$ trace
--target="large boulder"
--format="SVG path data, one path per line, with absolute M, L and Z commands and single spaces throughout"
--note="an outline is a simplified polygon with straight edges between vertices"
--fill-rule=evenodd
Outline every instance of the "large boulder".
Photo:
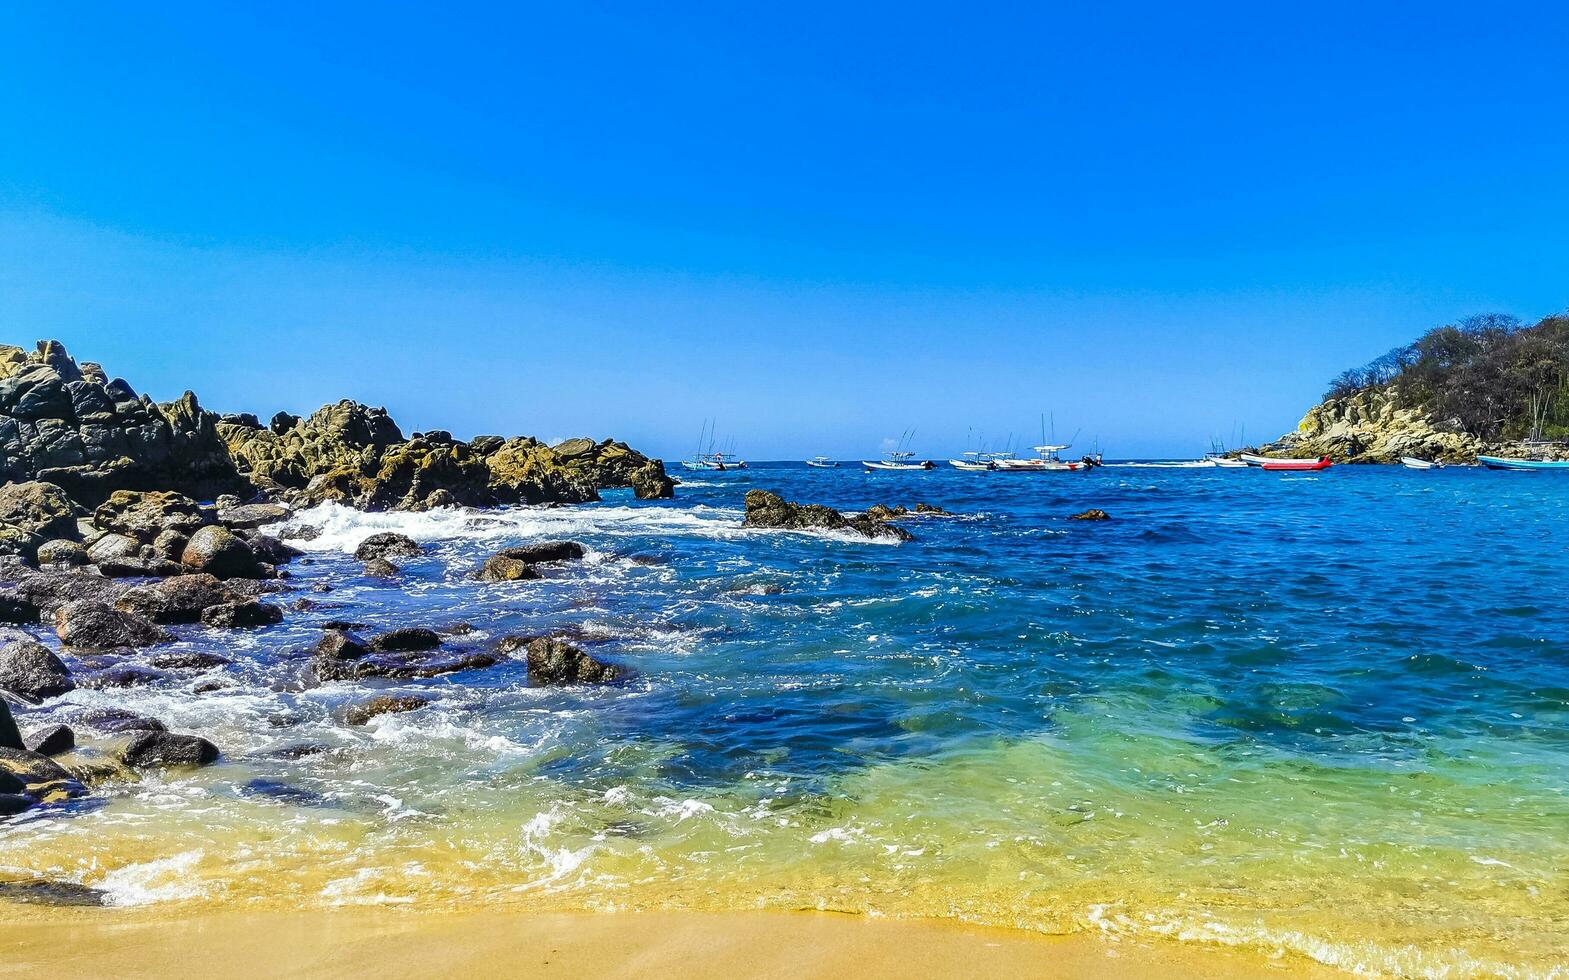
M 216 744 L 198 736 L 156 731 L 147 731 L 133 736 L 119 751 L 120 760 L 131 768 L 145 768 L 183 766 L 204 766 L 216 761 L 220 753 Z
M 433 650 L 441 645 L 441 636 L 433 630 L 423 627 L 402 627 L 380 634 L 372 639 L 370 649 L 377 652 L 419 651 Z
M 55 484 L 34 480 L 0 485 L 0 524 L 17 528 L 46 540 L 63 539 L 76 539 L 79 535 L 77 525 L 76 509 L 64 490 Z
M 29 751 L 48 756 L 60 755 L 76 748 L 75 732 L 69 727 L 62 724 L 52 724 L 29 734 L 25 741 L 25 748 Z
M 222 628 L 251 628 L 280 623 L 283 619 L 283 610 L 278 606 L 249 599 L 212 606 L 203 610 L 201 620 L 207 626 Z
M 531 564 L 557 562 L 582 559 L 586 553 L 584 546 L 575 542 L 567 541 L 554 541 L 507 548 L 497 552 L 498 556 L 525 562 Z
M 215 524 L 200 528 L 192 535 L 181 555 L 181 563 L 189 568 L 208 573 L 222 579 L 233 578 L 257 578 L 263 576 L 264 570 L 249 545 L 227 528 Z
M 504 555 L 496 555 L 487 559 L 475 575 L 478 580 L 486 582 L 506 582 L 541 578 L 540 573 L 531 563 Z
M 590 683 L 608 683 L 622 678 L 627 674 L 623 668 L 595 659 L 579 649 L 559 640 L 544 637 L 531 640 L 526 649 L 529 683 L 538 686 Z
M 139 647 L 171 641 L 173 636 L 143 616 L 119 610 L 104 602 L 89 599 L 73 601 L 57 608 L 54 613 L 55 632 L 66 646 L 82 649 L 108 649 L 120 647 Z
M 74 689 L 76 685 L 67 666 L 48 648 L 30 639 L 13 639 L 0 646 L 0 688 L 34 702 L 64 694 Z
M 134 613 L 159 624 L 193 623 L 201 621 L 205 610 L 222 605 L 246 601 L 246 596 L 232 589 L 214 576 L 206 573 L 194 573 L 166 579 L 154 584 L 138 586 L 126 591 L 115 603 L 115 607 L 125 612 Z
M 102 530 L 122 534 L 134 539 L 140 544 L 152 544 L 166 531 L 188 536 L 204 525 L 212 523 L 211 515 L 190 497 L 173 491 L 149 492 L 116 490 L 93 512 L 93 525 Z
M 424 554 L 421 546 L 410 537 L 396 532 L 381 532 L 370 535 L 357 546 L 354 557 L 361 561 L 368 561 L 379 558 L 412 557 Z
M 745 514 L 743 522 L 744 527 L 796 530 L 817 530 L 859 535 L 871 539 L 913 540 L 913 536 L 898 526 L 865 514 L 849 517 L 824 505 L 792 503 L 774 493 L 753 489 L 745 494 Z
M 4 698 L 0 698 L 0 748 L 6 748 L 24 750 L 28 748 L 25 744 L 8 705 Z
M 22 784 L 22 791 L 36 801 L 46 803 L 62 802 L 85 794 L 87 789 L 67 770 L 58 763 L 42 754 L 22 749 L 0 747 L 0 773 L 13 777 Z

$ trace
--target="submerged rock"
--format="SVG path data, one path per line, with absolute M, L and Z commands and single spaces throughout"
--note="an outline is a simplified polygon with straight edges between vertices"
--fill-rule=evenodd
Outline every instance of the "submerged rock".
M 217 760 L 220 753 L 216 744 L 198 736 L 155 731 L 148 731 L 135 736 L 119 750 L 119 758 L 125 765 L 135 768 L 208 765 Z
M 486 560 L 483 565 L 475 574 L 476 579 L 486 582 L 502 582 L 539 579 L 542 575 L 534 566 L 526 561 L 499 554 Z
M 97 731 L 111 734 L 136 731 L 149 731 L 162 732 L 167 730 L 163 722 L 123 709 L 109 708 L 90 711 L 81 717 L 81 723 Z
M 913 540 L 913 536 L 901 528 L 865 514 L 852 518 L 824 505 L 794 503 L 768 491 L 754 489 L 747 492 L 745 499 L 745 515 L 742 526 L 751 527 L 796 530 L 819 530 L 859 534 L 870 539 L 884 538 L 905 541 Z
M 7 773 L 22 782 L 26 795 L 41 803 L 61 802 L 85 794 L 87 788 L 68 771 L 53 760 L 41 754 L 23 749 L 0 748 L 0 772 Z
M 557 541 L 508 548 L 497 552 L 497 556 L 532 564 L 577 560 L 582 559 L 586 554 L 586 549 L 579 543 L 568 541 Z
M 538 686 L 583 683 L 603 684 L 620 679 L 626 674 L 623 668 L 596 659 L 568 644 L 551 638 L 537 638 L 527 645 L 527 659 L 529 683 Z
M 168 670 L 207 670 L 229 665 L 231 661 L 227 658 L 217 654 L 199 651 L 176 651 L 155 656 L 149 659 L 150 666 Z
M 389 578 L 397 576 L 401 571 L 399 567 L 386 559 L 382 558 L 373 558 L 365 563 L 363 570 L 367 576 L 382 578 Z
M 14 639 L 0 647 L 0 688 L 34 702 L 64 694 L 74 689 L 76 685 L 67 667 L 50 649 L 30 639 Z
M 1103 510 L 1097 509 L 1091 509 L 1072 515 L 1069 519 L 1079 521 L 1103 521 L 1110 520 L 1110 515 Z
M 430 703 L 428 699 L 412 695 L 400 696 L 382 695 L 352 707 L 346 712 L 345 721 L 350 725 L 364 725 L 374 718 L 385 714 L 410 712 L 425 706 Z
M 201 622 L 207 626 L 225 628 L 250 628 L 276 624 L 283 620 L 283 610 L 278 606 L 248 598 L 240 601 L 210 606 L 202 611 Z
M 383 633 L 373 638 L 370 645 L 371 650 L 375 652 L 393 652 L 426 651 L 435 649 L 441 645 L 441 636 L 432 629 L 421 627 L 403 627 Z

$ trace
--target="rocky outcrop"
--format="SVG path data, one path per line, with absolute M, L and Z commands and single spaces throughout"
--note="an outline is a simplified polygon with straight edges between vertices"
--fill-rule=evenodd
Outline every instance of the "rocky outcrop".
M 1085 511 L 1071 515 L 1069 519 L 1077 521 L 1088 521 L 1093 522 L 1110 520 L 1110 515 L 1102 509 L 1090 509 Z
M 745 497 L 745 516 L 742 525 L 746 527 L 797 530 L 815 530 L 855 534 L 871 539 L 913 540 L 913 536 L 901 528 L 871 515 L 863 514 L 849 517 L 824 505 L 792 503 L 773 493 L 761 490 L 749 490 Z
M 366 724 L 374 718 L 387 714 L 404 713 L 416 710 L 429 704 L 428 699 L 413 695 L 380 695 L 348 709 L 345 714 L 346 724 L 358 726 Z
M 202 766 L 216 761 L 220 753 L 218 747 L 208 740 L 194 735 L 170 733 L 165 731 L 146 731 L 133 736 L 120 750 L 119 757 L 124 764 L 133 768 L 145 768 L 181 766 Z
M 360 561 L 396 557 L 414 557 L 423 554 L 423 550 L 417 542 L 405 535 L 394 532 L 379 532 L 364 539 L 357 547 L 353 556 Z
M 542 637 L 531 640 L 526 647 L 529 684 L 540 686 L 575 684 L 600 684 L 613 682 L 624 677 L 626 672 L 618 666 L 598 660 L 579 649 L 559 640 Z
M 172 635 L 150 621 L 136 614 L 121 611 L 106 603 L 89 599 L 68 602 L 54 611 L 55 631 L 64 645 L 80 649 L 101 650 L 122 647 L 140 647 L 173 640 Z
M 1295 431 L 1255 450 L 1259 455 L 1283 457 L 1328 457 L 1336 463 L 1396 463 L 1403 456 L 1453 463 L 1473 463 L 1479 454 L 1539 458 L 1543 448 L 1507 442 L 1489 442 L 1463 430 L 1458 421 L 1435 420 L 1420 409 L 1400 407 L 1391 392 L 1384 388 L 1368 388 L 1345 396 L 1328 398 L 1305 415 Z
M 369 510 L 425 510 L 442 506 L 492 506 L 514 504 L 574 503 L 598 500 L 598 489 L 627 486 L 644 498 L 670 497 L 674 484 L 658 460 L 651 460 L 620 442 L 576 439 L 551 447 L 527 436 L 508 439 L 486 435 L 465 443 L 437 430 L 405 438 L 384 410 L 346 401 L 325 407 L 307 418 L 280 417 L 268 427 L 226 421 L 219 427 L 239 470 L 254 482 L 304 506 L 331 500 Z
M 12 482 L 40 480 L 59 485 L 76 501 L 95 505 L 117 489 L 165 489 L 207 498 L 230 492 L 249 494 L 255 491 L 238 471 L 218 433 L 218 416 L 202 409 L 190 391 L 175 402 L 158 405 L 145 395 L 139 396 L 124 379 L 104 380 L 100 372 L 84 372 L 58 342 L 42 340 L 30 354 L 17 347 L 0 347 L 0 478 Z

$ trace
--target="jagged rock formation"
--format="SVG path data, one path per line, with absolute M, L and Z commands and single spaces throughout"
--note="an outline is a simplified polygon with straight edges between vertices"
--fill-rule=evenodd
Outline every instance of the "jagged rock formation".
M 261 490 L 297 504 L 337 501 L 367 509 L 423 509 L 446 505 L 488 506 L 519 503 L 573 503 L 597 500 L 600 488 L 631 487 L 642 498 L 671 497 L 674 482 L 659 463 L 618 442 L 572 439 L 552 448 L 532 438 L 484 436 L 465 443 L 437 430 L 407 438 L 384 410 L 342 400 L 303 418 L 280 412 L 264 427 L 254 415 L 219 415 L 203 410 L 192 392 L 161 406 L 88 361 L 78 365 L 58 342 L 43 340 L 31 354 L 18 347 L 0 346 L 0 478 L 7 482 L 39 480 L 58 485 L 78 504 L 97 506 L 117 490 L 168 490 L 205 500 L 228 494 L 249 497 Z M 0 531 L 0 547 L 29 556 L 38 545 L 32 536 L 7 523 Z
M 856 534 L 872 539 L 885 538 L 903 541 L 913 540 L 913 536 L 897 525 L 888 523 L 877 513 L 870 511 L 861 515 L 847 516 L 827 506 L 791 502 L 771 492 L 755 489 L 747 492 L 744 499 L 745 504 L 744 527 L 796 530 L 818 530 Z M 892 508 L 882 508 L 886 512 L 892 514 Z
M 1257 449 L 1261 455 L 1296 457 L 1328 456 L 1337 463 L 1396 463 L 1402 455 L 1449 462 L 1473 462 L 1480 453 L 1514 454 L 1519 449 L 1508 444 L 1490 444 L 1460 429 L 1459 425 L 1434 420 L 1417 408 L 1399 408 L 1391 395 L 1380 389 L 1368 389 L 1341 397 L 1331 397 L 1309 411 L 1299 423 L 1297 430 Z
M 61 486 L 78 502 L 95 504 L 117 489 L 168 489 L 207 499 L 230 492 L 251 492 L 217 434 L 218 415 L 203 410 L 189 390 L 176 402 L 158 405 L 145 395 L 138 396 L 124 379 L 109 380 L 100 366 L 86 361 L 80 367 L 57 341 L 41 341 L 31 354 L 18 347 L 0 346 L 0 477 L 8 482 L 40 480 Z

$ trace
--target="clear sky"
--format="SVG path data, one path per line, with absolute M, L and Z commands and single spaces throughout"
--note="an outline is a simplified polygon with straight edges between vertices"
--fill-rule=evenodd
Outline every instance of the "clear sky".
M 868 455 L 912 425 L 923 456 L 961 451 L 970 432 L 1033 440 L 1040 412 L 1114 456 L 1194 455 L 1244 425 L 1250 440 L 1288 430 L 1334 374 L 1440 323 L 1483 310 L 1538 317 L 1569 304 L 1569 23 L 1553 4 L 750 4 L 257 4 L 5 4 L 0 29 L 0 339 L 24 345 L 51 336 L 161 399 L 192 387 L 218 411 L 304 411 L 342 396 L 387 405 L 406 430 L 616 436 L 671 458 L 691 451 L 705 416 L 752 459 Z

